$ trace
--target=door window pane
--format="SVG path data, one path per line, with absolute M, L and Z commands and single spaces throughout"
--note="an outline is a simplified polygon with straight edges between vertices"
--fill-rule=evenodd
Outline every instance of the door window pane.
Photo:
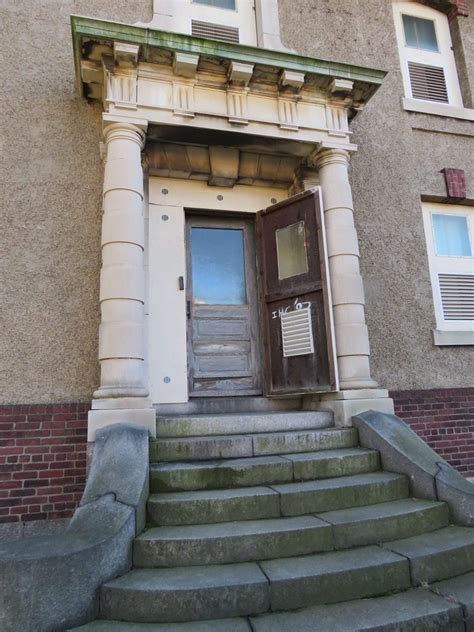
M 201 228 L 193 227 L 191 231 L 192 271 L 193 297 L 194 304 L 226 305 L 233 304 L 246 304 L 246 297 L 244 255 L 244 235 L 242 229 L 229 229 Z
M 463 216 L 451 215 L 433 214 L 432 218 L 434 231 L 436 250 L 437 255 L 442 256 L 471 256 L 472 254 L 468 231 L 467 218 Z
M 305 225 L 303 221 L 298 222 L 281 229 L 276 230 L 277 260 L 278 258 L 278 275 L 280 280 L 307 273 L 308 271 L 308 264 L 306 248 L 305 231 Z
M 235 10 L 236 6 L 236 0 L 193 0 L 194 3 L 220 8 Z
M 436 35 L 434 21 L 407 15 L 403 15 L 403 22 L 406 44 L 408 46 L 431 51 L 439 51 Z

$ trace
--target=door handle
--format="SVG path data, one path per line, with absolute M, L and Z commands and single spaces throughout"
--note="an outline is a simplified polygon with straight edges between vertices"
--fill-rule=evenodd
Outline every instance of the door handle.
M 191 317 L 191 301 L 189 300 L 187 300 L 186 304 L 187 304 L 186 314 L 188 321 Z
M 185 289 L 184 282 L 184 278 L 183 276 L 179 276 L 178 279 L 178 286 L 180 291 L 182 291 Z

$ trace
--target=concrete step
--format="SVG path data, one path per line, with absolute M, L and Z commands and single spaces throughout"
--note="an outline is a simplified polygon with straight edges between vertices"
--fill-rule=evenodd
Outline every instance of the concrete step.
M 125 621 L 162 623 L 256 615 L 271 610 L 292 609 L 337 601 L 368 597 L 396 590 L 404 590 L 410 587 L 409 563 L 404 557 L 378 547 L 362 547 L 353 550 L 324 553 L 302 557 L 295 557 L 262 562 L 258 565 L 254 563 L 134 570 L 121 577 L 106 583 L 101 590 L 101 617 Z
M 281 454 L 308 452 L 323 450 L 355 447 L 359 441 L 356 428 L 329 428 L 320 430 L 307 430 L 253 434 L 243 434 L 178 438 L 168 438 L 158 439 L 150 443 L 150 462 L 165 461 L 195 461 L 228 458 L 237 458 Z
M 387 472 L 377 472 L 344 477 L 271 486 L 280 495 L 280 510 L 282 516 L 292 516 L 319 513 L 339 509 L 382 503 L 407 497 L 409 492 L 408 481 L 404 476 Z
M 348 448 L 336 450 L 276 456 L 249 457 L 241 459 L 226 459 L 215 461 L 159 463 L 150 465 L 150 483 L 152 492 L 164 492 L 187 491 L 203 489 L 217 489 L 280 483 L 351 475 L 379 470 L 379 455 L 376 451 L 357 448 Z
M 375 546 L 306 556 L 266 561 L 261 562 L 260 566 L 270 582 L 270 610 L 291 610 L 310 606 L 370 597 L 394 591 L 400 591 L 410 587 L 410 574 L 408 561 L 401 556 Z
M 449 509 L 445 503 L 408 498 L 396 501 L 322 513 L 318 514 L 319 518 L 332 525 L 334 549 L 340 549 L 368 545 L 427 533 L 447 526 L 449 522 Z
M 241 521 L 210 524 L 151 528 L 136 539 L 134 546 L 134 564 L 138 567 L 158 567 L 246 562 L 308 554 L 312 553 L 374 544 L 391 540 L 400 535 L 406 537 L 428 532 L 448 526 L 449 517 L 448 506 L 444 503 L 411 499 L 406 499 L 364 507 L 321 513 L 316 517 L 308 516 L 250 521 Z
M 157 418 L 164 418 L 180 416 L 209 415 L 236 414 L 246 413 L 253 414 L 280 412 L 286 411 L 295 412 L 300 412 L 302 409 L 302 397 L 298 396 L 279 398 L 269 398 L 261 396 L 237 396 L 219 397 L 203 397 L 193 398 L 185 403 L 180 403 L 156 404 L 154 407 L 157 414 Z
M 287 632 L 291 630 L 298 632 L 460 632 L 473 629 L 472 625 L 464 628 L 462 608 L 457 603 L 445 599 L 423 588 L 419 588 L 406 591 L 396 595 L 351 601 L 332 605 L 323 605 L 292 612 L 277 613 L 252 617 L 251 622 L 253 632 Z M 123 632 L 120 627 L 116 632 Z
M 345 477 L 280 485 L 218 490 L 207 490 L 157 494 L 151 494 L 148 503 L 148 513 L 151 523 L 160 526 L 200 524 L 295 516 L 397 500 L 408 496 L 408 480 L 404 476 L 386 472 L 375 472 Z
M 428 583 L 453 577 L 474 571 L 474 528 L 470 528 L 454 526 L 450 526 L 440 530 L 386 543 L 382 545 L 385 549 L 401 554 L 409 560 L 413 585 Z
M 431 590 L 444 597 L 452 603 L 455 602 L 462 605 L 464 611 L 466 630 L 470 631 L 474 630 L 474 571 L 454 578 L 434 583 L 430 585 Z
M 474 629 L 474 573 L 469 573 L 455 578 L 434 583 L 427 588 L 415 588 L 392 595 L 310 607 L 295 611 L 270 613 L 251 617 L 250 624 L 246 619 L 238 618 L 169 624 L 130 623 L 121 621 L 98 620 L 72 630 L 72 632 L 285 632 L 292 629 L 296 632 L 327 632 L 331 630 L 339 632 L 461 632 Z
M 281 432 L 300 430 L 311 430 L 329 427 L 333 425 L 333 416 L 331 412 L 309 411 L 288 411 L 284 412 L 252 413 L 205 415 L 192 415 L 157 417 L 157 437 L 162 438 L 195 437 L 218 435 L 226 435 Z
M 101 589 L 100 612 L 102 617 L 132 622 L 155 622 L 159 623 L 226 618 L 262 613 L 269 610 L 270 600 L 270 591 L 267 579 L 256 563 L 209 566 L 157 569 L 145 569 L 133 570 L 126 574 L 103 585 Z
M 163 624 L 149 623 L 133 623 L 121 621 L 101 620 L 97 620 L 77 628 L 72 629 L 70 632 L 252 632 L 250 625 L 246 619 L 239 618 L 221 620 L 194 621 L 181 623 L 167 623 Z
M 332 550 L 333 546 L 331 526 L 319 519 L 311 516 L 239 522 L 230 522 L 207 525 L 198 525 L 152 528 L 143 533 L 134 541 L 134 567 L 166 567 L 237 563 L 301 555 Z

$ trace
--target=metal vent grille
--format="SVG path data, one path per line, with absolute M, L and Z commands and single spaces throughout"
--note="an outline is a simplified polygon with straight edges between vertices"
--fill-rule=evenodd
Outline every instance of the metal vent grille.
M 410 80 L 413 98 L 432 101 L 447 103 L 449 102 L 445 77 L 443 68 L 411 62 L 408 63 Z
M 281 314 L 281 324 L 283 348 L 283 357 L 306 355 L 314 353 L 314 347 L 312 329 L 311 306 L 297 310 Z
M 450 274 L 439 274 L 439 283 L 443 312 L 444 320 L 474 320 L 474 275 Z
M 235 43 L 239 43 L 239 29 L 237 28 L 199 21 L 192 20 L 192 35 L 195 36 L 218 40 Z

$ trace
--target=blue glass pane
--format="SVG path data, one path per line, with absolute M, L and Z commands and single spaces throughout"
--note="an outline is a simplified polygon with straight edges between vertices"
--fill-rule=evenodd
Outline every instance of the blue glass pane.
M 193 298 L 195 304 L 225 305 L 230 304 L 246 304 L 246 297 L 244 257 L 244 240 L 243 229 L 192 228 L 191 237 Z
M 439 51 L 436 35 L 434 21 L 407 15 L 403 15 L 403 21 L 406 43 L 408 46 L 431 51 Z
M 235 6 L 236 0 L 193 0 L 193 2 L 214 7 L 229 9 L 235 10 Z
M 470 256 L 472 255 L 468 231 L 467 218 L 463 216 L 434 214 L 433 217 L 433 223 L 437 255 L 446 256 Z

